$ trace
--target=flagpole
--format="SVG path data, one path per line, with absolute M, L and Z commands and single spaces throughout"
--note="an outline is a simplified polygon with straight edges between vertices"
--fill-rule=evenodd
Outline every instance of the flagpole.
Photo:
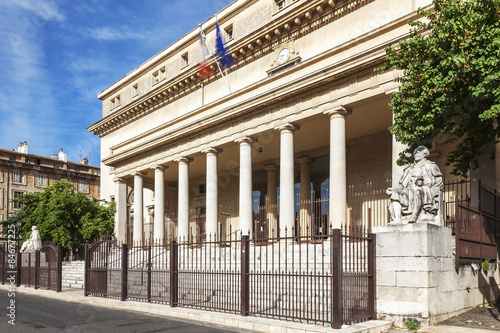
M 215 60 L 215 61 L 223 79 L 224 79 L 225 84 L 228 89 L 230 95 L 232 93 L 231 90 L 229 82 L 227 76 L 227 67 L 226 70 L 225 68 L 226 74 L 225 76 L 224 74 L 217 59 L 215 55 L 215 53 L 211 52 L 212 55 Z M 218 23 L 218 21 L 217 14 L 215 15 L 216 23 L 217 25 Z M 217 38 L 217 33 L 216 35 L 216 40 Z M 208 49 L 208 44 L 207 47 Z
M 215 60 L 215 62 L 219 71 L 230 94 L 232 93 L 228 78 L 227 68 L 225 68 L 225 75 L 224 72 L 223 72 L 215 53 L 210 50 L 209 47 L 206 42 L 206 36 L 203 31 L 202 26 L 203 25 L 199 24 L 200 33 L 200 37 L 202 37 L 204 45 L 209 53 L 210 53 Z M 216 20 L 216 24 L 218 24 L 217 15 L 215 16 Z M 216 34 L 216 38 L 217 40 L 217 36 Z

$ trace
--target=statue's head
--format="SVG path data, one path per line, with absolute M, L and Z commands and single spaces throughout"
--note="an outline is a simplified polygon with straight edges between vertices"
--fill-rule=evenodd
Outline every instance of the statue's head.
M 428 149 L 424 146 L 420 146 L 415 149 L 413 154 L 414 158 L 415 161 L 417 162 L 428 156 L 430 153 Z
M 36 230 L 38 228 L 36 226 L 32 226 L 32 231 Z

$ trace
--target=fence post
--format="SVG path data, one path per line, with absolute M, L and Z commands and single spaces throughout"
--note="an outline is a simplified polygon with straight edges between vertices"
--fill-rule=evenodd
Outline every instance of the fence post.
M 127 288 L 128 266 L 128 245 L 125 243 L 122 244 L 121 253 L 121 260 L 122 258 L 121 267 L 121 301 L 125 301 L 127 298 Z
M 249 314 L 249 265 L 250 267 L 249 258 L 250 251 L 249 242 L 249 235 L 245 235 L 241 237 L 241 298 L 240 302 L 241 306 L 241 316 L 248 316 Z
M 85 243 L 85 255 L 84 274 L 84 296 L 88 296 L 89 292 L 89 283 L 88 279 L 89 279 L 88 271 L 90 268 L 90 255 L 89 244 L 87 243 Z
M 176 307 L 178 303 L 178 245 L 176 241 L 172 239 L 170 243 L 170 307 Z
M 332 293 L 331 298 L 332 302 L 331 307 L 332 311 L 331 318 L 331 324 L 332 328 L 337 329 L 341 329 L 342 319 L 342 254 L 342 250 L 341 246 L 342 242 L 341 231 L 340 229 L 335 229 L 332 231 L 331 244 L 331 253 Z
M 152 243 L 150 238 L 149 242 L 148 251 L 148 257 L 147 270 L 148 268 L 147 277 L 147 301 L 150 302 L 151 302 L 152 293 L 151 291 L 152 285 L 151 287 L 152 281 L 151 273 L 152 267 L 152 258 L 151 254 L 152 248 Z
M 35 267 L 34 285 L 34 289 L 38 289 L 39 285 L 39 276 L 38 276 L 40 264 L 40 250 L 36 250 L 35 253 Z
M 375 309 L 376 291 L 376 234 L 370 233 L 368 236 L 368 266 L 369 282 L 368 286 L 369 308 L 369 314 L 371 315 L 371 319 L 374 320 L 376 317 Z
M 19 287 L 20 287 L 21 283 L 21 260 L 22 254 L 20 251 L 20 247 L 18 242 L 17 249 L 17 254 L 16 258 L 17 262 L 17 277 L 16 286 Z
M 56 288 L 56 292 L 61 292 L 62 290 L 62 265 L 63 253 L 61 244 L 57 244 L 57 277 L 56 284 L 57 282 Z
M 455 227 L 455 268 L 458 272 L 459 266 L 460 241 L 461 223 L 461 216 L 462 212 L 460 209 L 458 196 L 456 196 L 455 199 L 455 223 L 454 221 Z

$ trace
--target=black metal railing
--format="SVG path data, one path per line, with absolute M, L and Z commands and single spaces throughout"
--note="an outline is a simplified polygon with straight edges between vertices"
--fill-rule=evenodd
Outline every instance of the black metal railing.
M 375 318 L 374 304 L 375 276 L 375 236 L 371 234 L 343 235 L 341 230 L 330 230 L 321 241 L 317 242 L 317 235 L 298 236 L 293 229 L 277 238 L 250 238 L 246 235 L 232 234 L 221 242 L 219 238 L 212 239 L 209 234 L 206 239 L 171 240 L 166 244 L 145 243 L 119 246 L 112 241 L 100 241 L 86 247 L 86 264 L 85 295 L 89 295 L 160 303 L 181 307 L 240 314 L 244 316 L 255 316 L 319 324 L 340 328 L 342 324 L 350 324 Z
M 18 241 L 10 243 L 8 239 L 0 239 L 0 281 L 3 285 L 12 283 L 12 277 L 14 277 L 16 286 L 23 285 L 27 287 L 40 288 L 52 290 L 60 292 L 62 288 L 62 250 L 60 245 L 51 243 L 44 245 L 37 251 L 26 253 L 21 253 Z

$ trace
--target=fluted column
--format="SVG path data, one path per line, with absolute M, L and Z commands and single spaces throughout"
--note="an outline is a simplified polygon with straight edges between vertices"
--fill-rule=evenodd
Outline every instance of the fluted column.
M 219 239 L 217 238 L 218 232 L 218 173 L 217 169 L 218 155 L 221 151 L 220 149 L 211 148 L 203 152 L 206 153 L 206 228 L 207 240 L 209 239 L 213 241 Z
M 268 231 L 269 237 L 273 238 L 277 237 L 278 228 L 277 223 L 277 168 L 275 164 L 265 165 L 265 169 L 267 172 L 267 211 Z
M 164 242 L 165 224 L 165 192 L 164 171 L 166 167 L 159 165 L 154 167 L 155 172 L 154 187 L 155 200 L 154 203 L 154 233 L 153 231 L 154 240 L 162 243 Z
M 183 157 L 177 160 L 178 164 L 178 237 L 180 242 L 184 241 L 188 241 L 189 233 L 189 163 L 193 160 L 190 158 Z
M 143 210 L 144 206 L 143 201 L 143 174 L 140 172 L 136 172 L 134 175 L 134 211 L 133 234 L 133 238 L 134 242 L 139 242 L 143 240 Z
M 347 223 L 347 195 L 346 172 L 346 149 L 345 120 L 346 116 L 351 113 L 350 109 L 344 106 L 340 106 L 326 112 L 330 118 L 330 167 L 329 174 L 330 178 L 329 191 L 330 204 L 329 208 L 330 214 L 330 223 L 334 229 L 339 229 Z
M 252 235 L 252 214 L 253 216 L 252 207 L 252 146 L 254 140 L 248 137 L 246 137 L 236 141 L 240 144 L 240 158 L 239 203 L 239 224 L 243 235 Z
M 115 226 L 115 236 L 120 243 L 126 242 L 126 235 L 127 213 L 127 185 L 125 181 L 121 178 L 115 178 L 114 180 L 116 188 L 115 203 L 116 201 Z
M 311 206 L 311 164 L 312 160 L 307 156 L 305 156 L 297 159 L 300 165 L 300 203 L 299 220 L 300 236 L 309 236 L 312 234 L 311 213 L 310 214 Z
M 297 127 L 291 124 L 287 124 L 278 128 L 280 132 L 280 218 L 280 237 L 293 236 L 292 230 L 294 229 L 295 214 L 294 199 L 294 149 L 293 134 Z

